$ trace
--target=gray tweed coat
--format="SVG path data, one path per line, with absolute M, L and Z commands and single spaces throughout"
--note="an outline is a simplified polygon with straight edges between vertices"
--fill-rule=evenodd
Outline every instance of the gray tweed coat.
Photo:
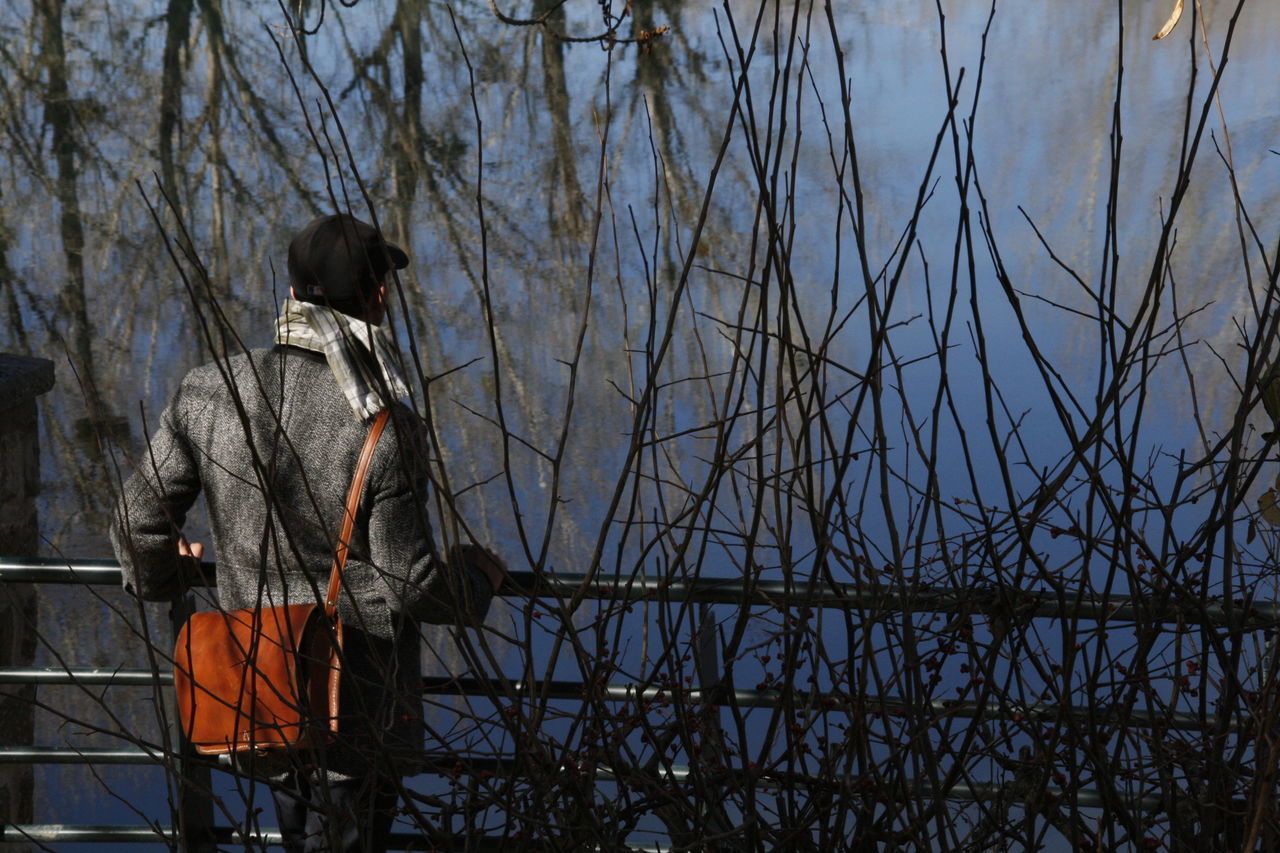
M 326 587 L 346 496 L 369 425 L 357 420 L 321 354 L 279 345 L 200 367 L 187 374 L 120 496 L 111 533 L 126 589 L 147 600 L 168 600 L 181 592 L 176 544 L 188 511 L 201 491 L 205 495 L 216 553 L 218 604 L 227 609 L 320 601 Z M 427 482 L 426 447 L 417 417 L 399 403 L 371 461 L 338 607 L 345 627 L 342 745 L 328 752 L 331 771 L 360 774 L 362 762 L 376 755 L 412 765 L 423 745 L 419 622 L 469 624 L 483 617 L 492 596 L 490 585 L 479 570 L 452 566 L 437 558 L 425 510 Z

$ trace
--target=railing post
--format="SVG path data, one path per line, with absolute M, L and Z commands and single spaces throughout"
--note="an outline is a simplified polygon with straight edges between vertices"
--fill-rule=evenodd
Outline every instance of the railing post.
M 214 853 L 216 849 L 213 832 L 213 803 L 211 795 L 211 771 L 208 763 L 198 757 L 193 746 L 186 738 L 179 721 L 174 734 L 179 746 L 179 753 L 176 762 L 177 801 L 175 818 L 178 837 L 177 849 L 186 853 Z M 186 595 L 172 603 L 170 614 L 173 639 L 177 637 L 178 631 L 195 609 L 192 595 Z
M 726 754 L 719 706 L 731 700 L 723 694 L 726 688 L 715 614 L 712 604 L 702 603 L 697 606 L 697 621 L 694 631 L 696 679 L 703 691 L 701 709 L 704 756 L 714 756 L 723 766 L 732 766 Z M 731 839 L 732 827 L 724 821 L 722 811 L 714 809 L 705 816 L 709 833 L 725 835 L 718 848 L 732 852 L 741 849 L 740 842 Z M 728 795 L 721 787 L 713 791 L 708 804 L 720 802 Z
M 39 448 L 37 398 L 54 386 L 54 367 L 50 360 L 0 354 L 0 556 L 32 557 L 37 553 L 39 542 L 35 499 L 39 488 Z M 34 662 L 37 628 L 35 587 L 31 583 L 4 584 L 0 599 L 0 666 L 30 666 Z M 35 685 L 16 685 L 0 696 L 0 747 L 32 746 L 33 742 Z M 33 818 L 33 773 L 31 764 L 17 764 L 0 767 L 0 824 L 30 823 Z M 0 851 L 26 850 L 27 844 L 0 843 Z

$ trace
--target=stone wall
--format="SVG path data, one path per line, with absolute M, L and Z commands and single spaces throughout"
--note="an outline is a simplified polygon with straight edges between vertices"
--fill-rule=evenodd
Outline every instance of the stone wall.
M 39 488 L 39 444 L 37 398 L 54 386 L 53 363 L 48 360 L 0 354 L 0 557 L 31 557 L 37 554 L 39 539 L 36 499 Z M 36 593 L 31 584 L 4 584 L 0 586 L 0 666 L 31 666 L 36 648 Z M 33 711 L 34 687 L 8 688 L 0 696 L 0 746 L 21 746 L 33 744 Z M 33 774 L 29 765 L 0 765 L 0 823 L 31 823 Z M 0 844 L 0 850 L 24 850 L 26 845 Z

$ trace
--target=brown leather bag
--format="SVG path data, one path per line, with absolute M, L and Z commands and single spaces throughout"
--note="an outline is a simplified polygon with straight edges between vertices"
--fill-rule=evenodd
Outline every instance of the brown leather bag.
M 375 448 L 390 415 L 386 409 L 377 415 L 363 446 L 349 492 L 324 604 L 312 603 L 253 609 L 194 612 L 179 632 L 174 654 L 174 680 L 181 723 L 189 741 L 200 754 L 216 754 L 319 746 L 338 732 L 339 693 L 342 625 L 335 609 L 364 480 Z

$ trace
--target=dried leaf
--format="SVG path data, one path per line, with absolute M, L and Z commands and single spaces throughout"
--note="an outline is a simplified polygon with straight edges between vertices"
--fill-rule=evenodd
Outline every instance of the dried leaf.
M 1158 40 L 1167 36 L 1175 27 L 1182 16 L 1184 3 L 1183 0 L 1178 0 L 1170 17 L 1159 31 L 1154 35 L 1153 40 Z
M 1277 504 L 1275 489 L 1269 489 L 1260 496 L 1258 505 L 1262 519 L 1273 526 L 1280 526 L 1280 505 Z
M 1263 405 L 1267 413 L 1275 423 L 1280 424 L 1280 369 L 1280 365 L 1273 364 L 1263 368 L 1259 376 L 1258 383 Z

